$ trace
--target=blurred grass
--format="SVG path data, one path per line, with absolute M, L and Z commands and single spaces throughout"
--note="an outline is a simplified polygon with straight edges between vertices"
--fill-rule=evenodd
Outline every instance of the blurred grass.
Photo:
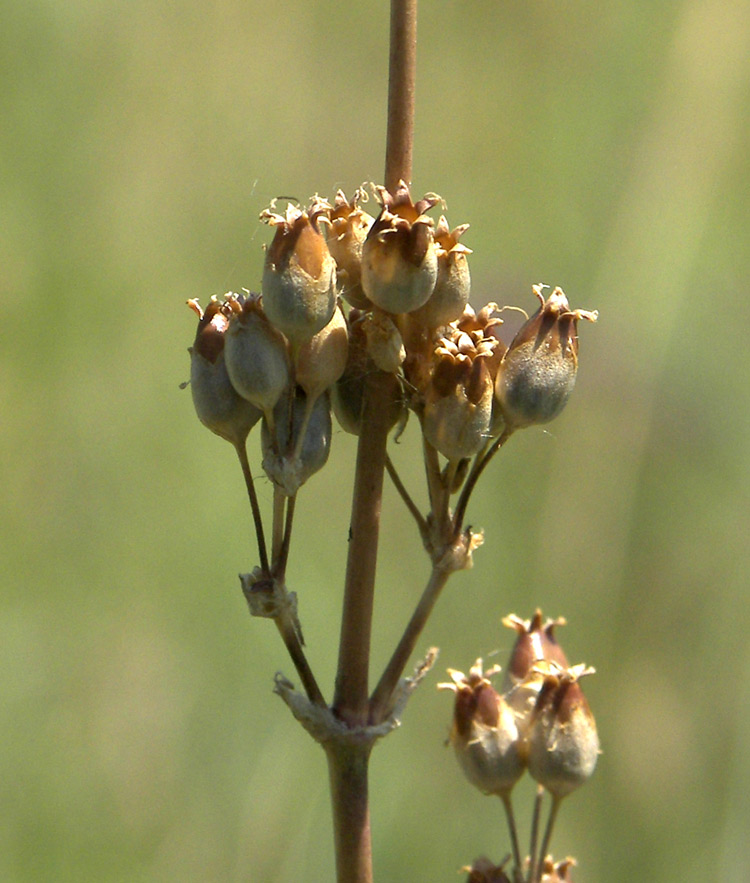
M 275 10 L 258 3 L 38 2 L 4 6 L 0 59 L 0 287 L 4 319 L 0 333 L 2 605 L 0 609 L 0 879 L 7 881 L 273 881 L 333 879 L 324 760 L 269 691 L 274 670 L 291 668 L 272 629 L 248 618 L 235 577 L 253 564 L 246 504 L 230 449 L 197 425 L 183 382 L 193 324 L 183 300 L 258 285 L 267 233 L 256 217 L 271 197 L 348 189 L 383 172 L 387 4 L 296 3 Z M 745 306 L 750 257 L 747 205 L 750 107 L 750 6 L 740 1 L 467 3 L 421 4 L 415 191 L 437 190 L 447 198 L 451 223 L 470 222 L 474 298 L 532 307 L 531 282 L 561 283 L 575 306 L 601 310 L 599 326 L 583 328 L 579 388 L 563 416 L 548 428 L 515 437 L 476 494 L 470 517 L 488 534 L 473 571 L 457 577 L 440 604 L 423 643 L 442 647 L 440 666 L 467 667 L 479 654 L 503 660 L 511 638 L 498 624 L 506 612 L 565 614 L 568 655 L 598 667 L 587 687 L 605 748 L 595 780 L 566 806 L 552 847 L 579 856 L 578 882 L 741 880 L 750 782 L 747 603 L 750 421 Z M 467 787 L 444 746 L 450 703 L 434 689 L 438 674 L 413 698 L 401 730 L 377 748 L 372 775 L 375 860 L 378 880 L 455 880 L 458 866 L 485 852 L 499 859 L 506 849 L 499 808 Z M 312 664 L 331 691 L 353 443 L 338 432 L 331 465 L 301 495 L 289 579 L 298 590 Z M 376 670 L 385 659 L 427 575 L 412 526 L 389 490 L 376 623 Z M 396 453 L 415 488 L 419 480 L 413 432 Z

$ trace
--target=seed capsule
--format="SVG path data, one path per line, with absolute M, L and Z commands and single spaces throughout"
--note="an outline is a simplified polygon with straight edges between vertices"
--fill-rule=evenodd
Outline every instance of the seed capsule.
M 367 200 L 367 194 L 361 187 L 355 193 L 351 201 L 348 201 L 343 191 L 339 190 L 336 195 L 333 206 L 328 216 L 330 221 L 327 230 L 327 242 L 329 250 L 336 263 L 341 294 L 351 305 L 360 309 L 369 309 L 372 305 L 361 288 L 361 270 L 363 246 L 374 219 L 360 207 L 360 203 Z
M 456 695 L 450 740 L 463 771 L 470 782 L 486 794 L 508 795 L 524 771 L 524 763 L 520 739 L 513 712 L 487 678 L 495 669 L 483 674 L 481 658 L 472 667 L 467 677 L 461 672 L 448 669 L 453 682 L 437 685 L 442 689 L 452 690 Z
M 450 232 L 445 216 L 441 216 L 434 234 L 438 266 L 438 272 L 434 290 L 425 304 L 410 314 L 410 318 L 430 329 L 435 329 L 460 318 L 468 302 L 470 293 L 470 278 L 468 258 L 472 251 L 460 243 L 459 239 L 468 228 L 468 224 L 461 225 Z
M 227 370 L 232 384 L 238 393 L 258 408 L 269 418 L 276 404 L 290 381 L 290 369 L 286 342 L 282 334 L 272 326 L 265 315 L 261 299 L 258 295 L 250 295 L 242 301 L 236 299 L 231 302 L 233 316 L 226 334 L 225 352 Z
M 437 278 L 438 264 L 433 232 L 434 223 L 424 212 L 440 199 L 432 194 L 413 204 L 407 185 L 402 180 L 393 195 L 381 186 L 377 190 L 383 206 L 381 213 L 371 227 L 363 246 L 361 282 L 365 295 L 377 306 L 389 313 L 408 313 L 422 306 L 433 292 Z
M 329 397 L 325 392 L 317 398 L 310 408 L 303 392 L 299 389 L 290 402 L 291 391 L 282 398 L 275 408 L 273 430 L 265 416 L 261 428 L 261 437 L 263 456 L 262 467 L 270 479 L 283 490 L 287 496 L 293 496 L 308 479 L 325 465 L 329 456 L 332 428 Z
M 266 315 L 276 328 L 283 332 L 294 348 L 307 341 L 328 324 L 336 307 L 336 264 L 318 227 L 318 220 L 325 211 L 319 202 L 309 214 L 289 204 L 284 217 L 267 208 L 261 215 L 261 219 L 277 229 L 267 252 L 263 275 L 262 288 Z
M 599 753 L 599 742 L 595 721 L 579 683 L 581 677 L 595 672 L 582 664 L 545 676 L 532 716 L 528 739 L 529 743 L 528 766 L 532 777 L 546 788 L 558 800 L 566 796 L 585 782 L 594 771 Z
M 578 356 L 577 321 L 581 319 L 596 321 L 598 313 L 581 310 L 571 311 L 563 290 L 556 287 L 546 302 L 542 293 L 543 285 L 532 287 L 540 302 L 540 308 L 519 330 L 504 356 L 497 375 L 495 393 L 507 426 L 513 429 L 549 422 L 562 411 L 574 387 L 577 372 Z
M 194 344 L 189 350 L 191 361 L 190 385 L 194 407 L 201 422 L 213 432 L 236 446 L 243 443 L 251 430 L 261 417 L 261 411 L 237 393 L 231 382 L 226 368 L 224 351 L 225 335 L 231 314 L 226 305 L 212 299 L 204 313 L 194 299 L 187 303 L 199 316 L 200 320 Z

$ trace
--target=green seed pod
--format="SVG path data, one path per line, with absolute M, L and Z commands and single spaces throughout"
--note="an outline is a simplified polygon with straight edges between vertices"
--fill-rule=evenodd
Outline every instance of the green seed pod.
M 309 214 L 289 205 L 284 217 L 265 209 L 260 218 L 277 229 L 267 252 L 262 285 L 264 307 L 267 317 L 288 339 L 294 349 L 310 339 L 329 323 L 336 306 L 336 264 L 318 228 L 318 220 L 324 212 L 323 204 L 317 203 Z
M 194 345 L 189 349 L 191 360 L 190 385 L 194 407 L 201 422 L 213 432 L 236 446 L 244 443 L 250 431 L 261 417 L 261 411 L 239 395 L 231 384 L 225 364 L 224 344 L 230 313 L 225 305 L 211 300 L 204 313 L 194 299 L 187 302 L 200 318 Z
M 227 370 L 232 384 L 240 395 L 252 403 L 266 415 L 270 415 L 279 399 L 290 382 L 290 369 L 286 342 L 282 334 L 271 325 L 264 313 L 261 299 L 256 295 L 250 295 L 242 301 L 235 299 L 233 303 L 234 314 L 226 334 L 225 352 Z
M 503 357 L 496 379 L 495 393 L 507 426 L 513 430 L 535 424 L 541 424 L 551 421 L 562 411 L 575 384 L 578 361 L 577 323 L 580 318 L 595 322 L 598 313 L 580 310 L 571 311 L 566 297 L 560 288 L 556 288 L 545 302 L 542 292 L 543 286 L 534 286 L 534 291 L 541 303 L 540 308 L 520 329 Z
M 402 181 L 393 196 L 381 186 L 377 191 L 383 204 L 382 211 L 370 229 L 362 250 L 362 287 L 365 294 L 373 304 L 390 313 L 408 313 L 422 306 L 433 292 L 437 279 L 438 262 L 433 233 L 433 220 L 422 213 L 438 201 L 438 197 L 428 196 L 414 205 L 406 184 Z

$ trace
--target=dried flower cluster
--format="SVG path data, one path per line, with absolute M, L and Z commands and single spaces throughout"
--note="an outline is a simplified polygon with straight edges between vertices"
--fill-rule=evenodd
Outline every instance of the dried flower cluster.
M 376 370 L 392 375 L 391 413 L 393 426 L 410 411 L 417 415 L 429 453 L 427 465 L 431 512 L 420 526 L 426 546 L 436 558 L 457 538 L 470 492 L 489 458 L 514 430 L 549 421 L 561 412 L 574 385 L 578 358 L 577 320 L 596 320 L 596 313 L 570 309 L 563 291 L 556 287 L 545 300 L 542 285 L 532 287 L 541 303 L 507 346 L 500 337 L 502 321 L 497 304 L 490 303 L 476 312 L 470 305 L 469 250 L 459 241 L 469 225 L 450 228 L 443 214 L 436 223 L 427 213 L 442 201 L 432 193 L 415 202 L 403 181 L 393 193 L 374 187 L 380 210 L 375 219 L 363 210 L 367 192 L 360 188 L 350 200 L 339 190 L 332 204 L 316 195 L 305 209 L 289 205 L 281 215 L 273 204 L 260 215 L 275 231 L 266 253 L 261 294 L 228 294 L 221 300 L 213 299 L 204 313 L 195 300 L 188 302 L 201 318 L 191 356 L 191 386 L 197 414 L 205 425 L 236 446 L 242 444 L 255 423 L 262 419 L 263 470 L 288 499 L 328 460 L 331 440 L 331 409 L 346 432 L 360 433 L 365 381 Z M 464 492 L 453 519 L 448 499 L 464 486 Z
M 468 780 L 484 793 L 500 796 L 506 809 L 511 838 L 514 880 L 530 883 L 569 879 L 567 875 L 571 860 L 554 865 L 547 854 L 553 825 L 561 800 L 588 780 L 595 768 L 599 752 L 599 743 L 595 721 L 580 685 L 581 677 L 595 672 L 583 664 L 570 667 L 554 633 L 555 627 L 564 624 L 562 619 L 544 621 L 539 610 L 530 621 L 525 621 L 512 614 L 502 622 L 517 631 L 517 638 L 509 660 L 501 693 L 494 688 L 488 679 L 500 669 L 496 667 L 484 672 L 480 658 L 467 674 L 449 669 L 452 681 L 438 686 L 455 692 L 454 714 L 450 738 L 458 760 Z M 553 798 L 545 836 L 538 851 L 533 835 L 528 859 L 524 863 L 520 854 L 510 794 L 525 770 Z M 501 866 L 496 868 L 483 859 L 472 867 L 469 881 L 507 879 Z

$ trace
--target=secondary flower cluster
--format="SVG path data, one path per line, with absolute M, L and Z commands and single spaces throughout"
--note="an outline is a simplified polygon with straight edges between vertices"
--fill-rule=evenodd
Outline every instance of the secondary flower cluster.
M 518 634 L 499 693 L 488 679 L 500 669 L 495 667 L 485 672 L 480 658 L 467 674 L 449 669 L 452 681 L 438 686 L 455 692 L 454 713 L 450 739 L 461 767 L 469 781 L 484 793 L 498 795 L 509 805 L 510 793 L 525 770 L 553 796 L 552 822 L 560 801 L 585 782 L 593 774 L 599 752 L 599 743 L 595 721 L 582 690 L 580 680 L 595 671 L 583 665 L 570 666 L 554 634 L 555 627 L 564 624 L 564 620 L 543 620 L 539 610 L 530 621 L 525 621 L 512 614 L 502 621 Z M 545 874 L 547 836 L 535 865 L 538 874 Z M 530 863 L 535 861 L 532 848 Z M 558 878 L 566 880 L 557 869 Z
M 459 241 L 468 224 L 450 229 L 444 215 L 436 222 L 426 213 L 442 201 L 434 193 L 414 202 L 403 181 L 393 193 L 374 187 L 380 210 L 375 219 L 361 208 L 367 197 L 361 188 L 350 201 L 340 190 L 332 204 L 316 195 L 305 209 L 289 205 L 282 215 L 272 205 L 260 215 L 275 231 L 267 251 L 260 294 L 229 294 L 201 309 L 196 301 L 188 301 L 201 319 L 191 354 L 191 387 L 198 416 L 206 426 L 236 446 L 244 443 L 253 425 L 262 418 L 263 467 L 276 486 L 290 496 L 327 461 L 331 437 L 331 405 L 344 430 L 359 433 L 364 383 L 375 368 L 393 374 L 393 423 L 406 406 L 418 414 L 426 440 L 450 462 L 460 462 L 479 453 L 493 437 L 554 418 L 562 410 L 575 382 L 578 355 L 577 320 L 596 320 L 596 313 L 570 309 L 564 293 L 558 287 L 545 299 L 542 286 L 533 286 L 540 306 L 508 346 L 500 340 L 498 307 L 492 302 L 476 313 L 470 306 L 469 250 Z

